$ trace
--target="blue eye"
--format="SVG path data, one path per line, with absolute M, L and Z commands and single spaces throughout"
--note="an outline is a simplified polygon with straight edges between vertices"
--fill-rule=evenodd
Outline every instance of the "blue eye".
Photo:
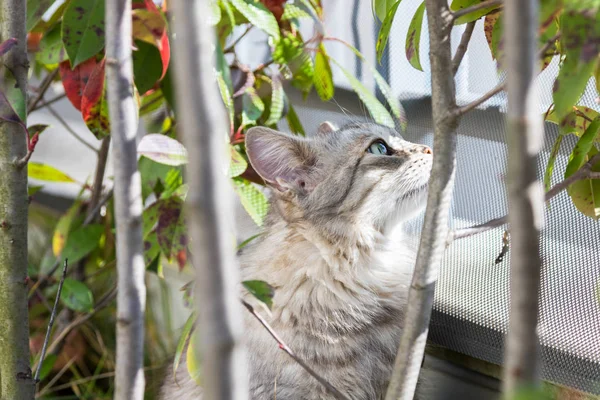
M 367 148 L 367 152 L 372 154 L 379 155 L 390 155 L 391 153 L 390 149 L 387 146 L 384 142 L 381 141 L 377 141 L 373 143 Z

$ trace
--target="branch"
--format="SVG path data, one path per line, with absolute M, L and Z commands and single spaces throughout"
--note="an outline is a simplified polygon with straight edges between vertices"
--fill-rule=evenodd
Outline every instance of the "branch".
M 131 0 L 106 0 L 106 75 L 107 97 L 113 99 L 109 103 L 109 110 L 114 159 L 114 185 L 118 286 L 116 339 L 117 343 L 116 358 L 115 400 L 140 400 L 144 398 L 145 379 L 143 370 L 144 356 L 144 316 L 146 303 L 145 266 L 143 257 L 142 214 L 143 209 L 141 185 L 137 163 L 137 151 L 136 134 L 138 126 L 138 108 L 133 96 L 132 27 L 132 17 Z
M 497 86 L 486 93 L 480 98 L 462 107 L 455 109 L 454 114 L 457 116 L 461 116 L 474 109 L 505 89 L 507 84 L 504 82 L 497 85 Z
M 229 130 L 225 110 L 213 75 L 207 71 L 213 71 L 215 34 L 205 18 L 208 12 L 208 2 L 204 0 L 176 0 L 171 2 L 173 16 L 178 22 L 173 64 L 178 108 L 178 126 L 189 155 L 189 162 L 187 168 L 189 178 L 189 192 L 186 207 L 189 219 L 189 232 L 194 241 L 192 252 L 196 266 L 196 282 L 195 301 L 199 316 L 196 334 L 202 344 L 195 349 L 202 358 L 203 387 L 205 399 L 245 399 L 249 393 L 246 354 L 243 338 L 244 333 L 242 307 L 236 299 L 238 295 L 236 287 L 240 280 L 238 267 L 230 236 L 231 186 L 222 172 L 225 139 Z M 218 155 L 214 157 L 205 157 L 206 153 Z
M 572 175 L 554 186 L 546 192 L 544 200 L 547 202 L 574 183 L 586 179 L 600 179 L 600 172 L 596 172 L 592 171 L 592 168 L 595 164 L 600 163 L 600 154 L 596 154 L 577 171 Z M 508 216 L 503 216 L 475 226 L 467 228 L 459 229 L 450 233 L 447 240 L 447 245 L 449 245 L 455 240 L 473 236 L 504 225 L 508 222 Z
M 36 107 L 39 102 L 40 102 L 56 76 L 59 71 L 58 67 L 51 72 L 48 73 L 42 82 L 37 93 L 36 97 L 31 100 L 28 106 L 28 111 L 27 109 L 28 114 L 32 112 Z
M 69 125 L 55 109 L 49 105 L 46 105 L 47 108 L 54 117 L 62 124 L 65 129 L 81 143 L 83 144 L 94 152 L 97 153 L 99 151 L 90 144 L 81 138 Z
M 495 7 L 497 8 L 503 5 L 503 0 L 487 0 L 482 2 L 475 5 L 458 10 L 453 13 L 453 21 L 457 19 L 468 14 L 476 12 L 482 10 L 486 8 Z
M 52 309 L 48 326 L 40 357 L 37 370 L 34 379 L 35 382 L 38 383 L 41 370 L 45 356 L 47 348 L 55 318 L 58 304 L 64 282 L 66 277 L 68 265 L 68 260 L 65 258 L 64 265 L 61 279 L 59 283 L 54 305 Z
M 225 49 L 224 48 L 223 53 L 228 53 L 233 51 L 235 47 L 250 31 L 254 26 L 253 24 L 250 24 L 242 34 L 237 38 L 235 40 L 232 44 Z
M 476 24 L 476 20 L 467 24 L 465 29 L 461 37 L 461 40 L 454 57 L 452 63 L 452 70 L 454 76 L 457 72 L 465 54 L 468 48 L 469 43 Z
M 434 125 L 434 149 L 433 164 L 430 178 L 425 217 L 413 276 L 409 292 L 403 330 L 394 368 L 385 400 L 409 400 L 413 399 L 423 357 L 434 296 L 434 289 L 438 274 L 448 229 L 449 212 L 455 177 L 457 129 L 459 115 L 452 112 L 456 107 L 454 79 L 452 79 L 452 57 L 450 43 L 450 35 L 454 20 L 448 6 L 448 0 L 425 0 L 430 38 L 430 53 L 433 121 Z
M 291 350 L 283 341 L 264 318 L 254 310 L 253 306 L 244 300 L 240 299 L 242 303 L 246 308 L 263 326 L 278 344 L 280 349 L 286 353 L 307 372 L 312 376 L 337 398 L 343 400 L 349 400 L 348 397 L 343 394 L 338 390 L 329 382 L 322 377 L 310 367 Z
M 65 93 L 58 95 L 51 99 L 46 101 L 41 101 L 41 103 L 31 109 L 30 113 L 31 112 L 38 110 L 54 103 L 61 100 L 66 97 Z

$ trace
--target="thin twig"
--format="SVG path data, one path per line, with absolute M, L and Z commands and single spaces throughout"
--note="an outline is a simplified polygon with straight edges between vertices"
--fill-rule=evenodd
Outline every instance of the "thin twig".
M 455 20 L 461 17 L 474 12 L 482 10 L 486 8 L 495 7 L 497 8 L 503 5 L 503 0 L 487 0 L 482 2 L 475 5 L 458 10 L 453 13 L 453 19 Z
M 474 109 L 505 89 L 507 84 L 503 81 L 494 88 L 486 93 L 478 99 L 462 107 L 457 108 L 454 112 L 454 115 L 461 116 Z
M 54 117 L 64 126 L 67 131 L 79 141 L 87 147 L 96 153 L 100 151 L 94 147 L 78 135 L 69 125 L 55 109 L 49 105 L 47 105 L 47 108 Z
M 60 70 L 57 68 L 46 75 L 40 86 L 39 90 L 35 98 L 32 99 L 28 106 L 27 114 L 31 113 L 42 99 L 54 79 Z
M 455 76 L 466 52 L 475 27 L 476 21 L 474 21 L 467 24 L 465 29 L 461 37 L 461 40 L 454 57 L 452 61 L 452 71 Z
M 600 172 L 595 172 L 590 169 L 597 163 L 600 162 L 600 154 L 596 154 L 575 173 L 561 182 L 555 185 L 545 193 L 545 201 L 547 202 L 574 183 L 586 179 L 600 179 Z M 476 235 L 501 226 L 508 222 L 508 216 L 503 216 L 472 227 L 457 230 L 450 233 L 447 240 L 447 246 L 455 240 L 464 238 Z
M 37 370 L 34 379 L 35 382 L 38 383 L 41 370 L 51 333 L 55 318 L 58 304 L 62 289 L 66 276 L 68 265 L 68 261 L 69 260 L 65 259 L 64 264 L 63 271 L 61 279 L 59 283 L 54 305 L 51 313 L 49 322 L 39 361 Z
M 255 25 L 250 24 L 242 34 L 229 46 L 225 49 L 224 48 L 223 53 L 228 53 L 233 51 L 235 46 L 245 37 L 254 26 Z
M 246 308 L 263 326 L 278 344 L 280 349 L 286 353 L 297 363 L 320 383 L 338 399 L 349 400 L 349 398 L 343 394 L 330 383 L 318 374 L 293 352 L 283 341 L 264 318 L 254 310 L 253 306 L 241 298 L 242 303 Z
M 30 110 L 29 113 L 30 113 L 43 108 L 47 106 L 63 99 L 67 96 L 64 92 L 63 94 L 58 95 L 51 99 L 46 101 L 43 101 L 39 104 Z
M 538 52 L 538 56 L 541 60 L 542 59 L 546 57 L 546 53 L 555 43 L 560 37 L 561 33 L 559 32 L 547 41 L 544 45 Z

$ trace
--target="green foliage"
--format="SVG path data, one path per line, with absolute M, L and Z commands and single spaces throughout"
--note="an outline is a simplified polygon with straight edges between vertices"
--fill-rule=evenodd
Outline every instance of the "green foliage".
M 62 25 L 62 37 L 65 48 L 71 62 L 72 68 L 100 52 L 104 48 L 105 28 L 104 20 L 105 0 L 71 0 L 64 13 Z
M 250 280 L 248 281 L 243 281 L 242 284 L 246 289 L 251 294 L 257 299 L 267 306 L 270 310 L 273 302 L 274 291 L 273 287 L 267 283 L 263 281 L 257 280 Z
M 417 9 L 411 21 L 407 34 L 405 49 L 406 56 L 411 65 L 416 69 L 421 71 L 423 70 L 420 61 L 420 41 L 423 22 L 423 18 L 425 10 L 425 3 L 422 3 Z
M 60 298 L 64 305 L 72 310 L 82 312 L 89 312 L 93 310 L 94 302 L 93 295 L 91 291 L 84 283 L 71 278 L 66 278 L 64 282 Z

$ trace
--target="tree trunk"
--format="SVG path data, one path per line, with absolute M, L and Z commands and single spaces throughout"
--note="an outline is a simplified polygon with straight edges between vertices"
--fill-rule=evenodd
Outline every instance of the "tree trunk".
M 511 297 L 510 320 L 505 356 L 504 393 L 511 393 L 523 386 L 532 386 L 537 382 L 538 368 L 538 340 L 536 332 L 538 313 L 538 294 L 540 278 L 541 260 L 539 252 L 539 235 L 544 217 L 544 196 L 542 186 L 537 179 L 537 158 L 543 143 L 543 132 L 541 115 L 537 106 L 538 99 L 534 81 L 537 73 L 538 65 L 536 44 L 538 0 L 506 0 L 505 5 L 505 24 L 507 69 L 508 107 L 507 117 L 508 165 L 507 178 L 509 206 L 509 222 L 511 237 Z
M 34 398 L 35 387 L 30 366 L 27 285 L 27 233 L 28 213 L 27 168 L 17 168 L 15 161 L 21 159 L 27 154 L 26 135 L 21 125 L 0 119 L 0 319 L 2 326 L 0 330 L 0 399 L 29 400 Z M 9 87 L 19 89 L 22 95 L 22 109 L 25 110 L 27 87 L 27 77 L 28 63 L 26 49 L 26 34 L 25 30 L 26 8 L 24 0 L 0 0 L 0 43 L 15 37 L 19 43 L 1 58 L 0 91 L 6 94 Z
M 446 0 L 426 0 L 430 45 L 430 55 L 432 82 L 432 106 L 434 129 L 433 164 L 429 187 L 425 219 L 413 277 L 410 289 L 403 332 L 392 378 L 385 400 L 407 399 L 413 399 L 425 347 L 433 302 L 435 284 L 437 280 L 441 258 L 444 251 L 448 229 L 448 218 L 455 173 L 456 143 L 456 129 L 459 118 L 456 113 L 455 91 L 450 43 L 450 34 L 454 22 Z
M 208 3 L 204 0 L 176 0 L 171 3 L 176 24 L 175 55 L 177 102 L 183 136 L 189 155 L 188 172 L 190 190 L 187 201 L 192 247 L 197 276 L 196 301 L 199 311 L 198 338 L 201 345 L 196 354 L 202 354 L 203 366 L 202 381 L 206 400 L 245 399 L 248 395 L 246 355 L 241 339 L 243 331 L 243 317 L 236 286 L 239 282 L 239 275 L 235 256 L 233 230 L 230 223 L 233 212 L 231 201 L 232 190 L 226 175 L 224 158 L 228 153 L 224 147 L 227 141 L 228 127 L 226 116 L 213 73 L 214 65 L 214 31 L 207 23 Z
M 132 44 L 132 25 L 131 0 L 106 0 L 106 45 L 107 89 L 114 156 L 114 166 L 115 180 L 114 189 L 117 247 L 118 292 L 117 301 L 117 342 L 115 400 L 141 400 L 144 396 L 143 353 L 144 339 L 144 313 L 146 297 L 146 291 L 144 278 L 145 266 L 143 258 L 142 223 L 142 214 L 143 210 L 140 173 L 137 168 L 137 145 L 136 140 L 137 122 L 137 110 L 133 95 Z

